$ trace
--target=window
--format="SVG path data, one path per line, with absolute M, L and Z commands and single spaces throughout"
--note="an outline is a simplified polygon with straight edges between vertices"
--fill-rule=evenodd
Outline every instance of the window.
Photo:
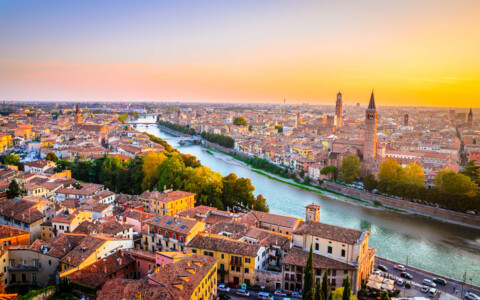
M 318 251 L 319 249 L 319 244 L 317 243 L 315 243 L 315 250 Z
M 249 274 L 249 268 L 245 268 L 245 274 Z
M 330 246 L 328 246 L 328 254 L 332 254 L 332 247 Z
M 196 249 L 192 249 L 192 253 L 197 253 L 197 250 Z
M 37 274 L 36 273 L 32 273 L 32 281 L 35 282 L 37 281 Z
M 345 257 L 346 253 L 345 249 L 342 249 L 341 252 L 341 256 L 344 257 Z
M 137 266 L 140 267 L 141 266 L 141 262 L 139 261 L 137 261 Z
M 221 255 L 221 259 L 224 259 L 224 254 L 222 253 Z
M 332 270 L 332 276 L 336 276 L 336 270 L 334 270 L 336 269 Z
M 235 271 L 235 266 L 232 265 L 231 267 L 231 271 Z
M 248 264 L 250 263 L 250 258 L 245 258 L 245 263 Z

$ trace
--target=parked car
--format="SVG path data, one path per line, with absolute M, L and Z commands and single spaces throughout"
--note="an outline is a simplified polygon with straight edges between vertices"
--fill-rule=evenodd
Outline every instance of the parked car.
M 386 272 L 388 271 L 388 268 L 386 266 L 382 265 L 378 265 L 378 269 L 383 271 Z
M 228 295 L 224 294 L 221 294 L 215 299 L 220 300 L 231 300 L 231 297 Z
M 257 298 L 257 299 L 264 300 L 272 300 L 274 299 L 273 295 L 267 292 L 259 292 Z
M 433 298 L 437 295 L 437 289 L 433 288 L 430 288 L 429 292 L 428 293 L 429 296 Z
M 401 265 L 396 265 L 395 264 L 394 269 L 402 271 L 405 271 L 406 270 L 405 266 Z
M 388 274 L 384 277 L 390 279 L 391 279 L 395 281 L 397 280 L 397 277 L 391 274 Z
M 412 279 L 413 277 L 412 275 L 406 272 L 402 272 L 400 275 L 400 276 L 408 279 Z
M 469 292 L 468 291 L 465 295 L 464 299 L 469 300 L 480 300 L 480 296 L 477 295 L 473 293 Z
M 405 284 L 405 288 L 411 288 L 411 281 L 406 281 Z
M 228 293 L 230 290 L 230 288 L 229 287 L 224 285 L 225 284 L 221 284 L 217 286 L 218 291 L 219 291 Z
M 404 280 L 400 278 L 398 279 L 397 279 L 396 283 L 398 284 L 396 285 L 403 286 L 404 284 Z
M 246 290 L 242 289 L 238 289 L 236 293 L 237 295 L 245 297 L 249 297 L 250 293 Z
M 426 293 L 428 292 L 430 288 L 427 286 L 423 286 L 421 290 L 421 292 Z
M 293 293 L 292 291 L 291 297 L 294 298 L 302 298 L 302 296 L 298 291 L 294 291 Z
M 441 278 L 433 278 L 433 280 L 432 281 L 438 284 L 443 285 L 443 286 L 447 284 L 447 281 L 445 279 Z
M 436 287 L 436 284 L 430 280 L 428 279 L 424 279 L 423 282 L 423 284 L 431 287 Z
M 286 293 L 285 293 L 280 290 L 275 290 L 274 293 L 274 295 L 278 296 L 282 296 L 283 297 L 287 296 Z
M 373 273 L 378 276 L 381 276 L 382 272 L 381 270 L 375 270 Z

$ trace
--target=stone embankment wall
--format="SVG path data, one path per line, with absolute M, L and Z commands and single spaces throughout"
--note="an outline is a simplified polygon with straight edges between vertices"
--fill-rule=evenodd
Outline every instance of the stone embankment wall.
M 161 125 L 158 125 L 158 126 L 161 130 L 169 133 L 176 136 L 187 137 L 191 137 L 190 135 L 177 131 L 171 129 Z
M 374 194 L 326 181 L 323 181 L 322 187 L 347 195 L 373 202 L 377 201 L 385 206 L 407 211 L 427 216 L 444 221 L 468 226 L 480 229 L 480 217 L 433 207 L 412 202 Z

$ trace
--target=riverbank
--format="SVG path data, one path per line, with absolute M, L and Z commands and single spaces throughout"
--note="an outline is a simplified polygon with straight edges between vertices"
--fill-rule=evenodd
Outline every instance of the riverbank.
M 249 166 L 253 171 L 259 174 L 274 180 L 316 193 L 322 194 L 332 199 L 349 202 L 351 201 L 342 200 L 337 197 L 332 197 L 325 193 L 331 193 L 337 196 L 345 197 L 354 201 L 361 205 L 370 208 L 383 209 L 400 213 L 404 213 L 415 214 L 424 217 L 429 217 L 444 222 L 480 229 L 480 217 L 469 215 L 457 212 L 432 207 L 403 200 L 394 199 L 390 197 L 376 195 L 331 182 L 325 181 L 322 186 L 316 186 L 299 183 L 294 182 L 294 181 L 266 171 Z M 237 153 L 232 153 L 233 150 L 226 152 L 216 147 L 207 146 L 217 151 L 240 161 L 237 157 Z M 311 190 L 309 187 L 315 187 Z M 323 193 L 319 191 L 327 192 Z

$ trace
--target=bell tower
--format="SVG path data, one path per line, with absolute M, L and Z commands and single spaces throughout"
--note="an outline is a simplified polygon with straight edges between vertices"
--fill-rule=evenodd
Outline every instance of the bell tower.
M 79 106 L 77 103 L 76 108 L 76 120 L 75 118 L 76 124 L 81 124 L 82 120 L 81 121 L 81 116 Z
M 471 107 L 470 109 L 467 120 L 467 125 L 469 129 L 472 129 L 473 125 L 473 113 Z
M 337 97 L 335 110 L 335 112 L 337 119 L 337 128 L 339 128 L 343 126 L 343 121 L 342 117 L 343 111 L 343 107 L 342 95 L 339 90 Z
M 321 206 L 313 203 L 306 206 L 306 221 L 311 221 L 320 222 L 320 214 Z
M 376 157 L 377 139 L 377 111 L 376 109 L 373 89 L 372 91 L 370 100 L 367 110 L 366 108 L 365 123 L 364 146 L 363 160 L 368 161 Z

